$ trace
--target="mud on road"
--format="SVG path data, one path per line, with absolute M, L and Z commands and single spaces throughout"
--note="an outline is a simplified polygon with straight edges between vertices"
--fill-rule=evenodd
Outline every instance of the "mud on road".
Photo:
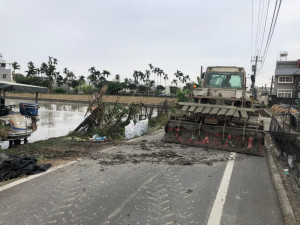
M 163 163 L 173 165 L 183 165 L 204 164 L 211 165 L 216 162 L 221 161 L 227 161 L 229 156 L 228 152 L 221 151 L 196 147 L 173 144 L 162 142 L 164 131 L 160 130 L 146 135 L 136 140 L 117 142 L 112 141 L 102 142 L 80 141 L 64 137 L 54 138 L 29 144 L 14 146 L 12 148 L 4 150 L 5 152 L 16 155 L 33 157 L 41 163 L 54 163 L 61 160 L 71 160 L 81 158 L 91 158 L 99 161 L 99 164 L 108 166 L 110 165 L 127 164 L 131 163 L 135 164 L 140 163 Z
M 221 151 L 206 150 L 198 148 L 198 150 L 192 147 L 181 146 L 181 145 L 165 143 L 160 140 L 154 140 L 150 141 L 146 140 L 142 140 L 134 143 L 125 143 L 121 144 L 116 148 L 104 152 L 100 152 L 91 156 L 91 158 L 99 161 L 98 164 L 105 165 L 115 165 L 133 163 L 133 164 L 144 163 L 163 163 L 171 165 L 185 165 L 202 164 L 213 165 L 214 162 L 223 161 L 227 161 L 229 156 L 228 154 Z

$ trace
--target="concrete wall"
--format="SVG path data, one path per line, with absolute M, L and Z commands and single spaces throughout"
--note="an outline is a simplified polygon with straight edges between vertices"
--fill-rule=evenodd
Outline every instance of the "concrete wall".
M 2 81 L 11 82 L 12 78 L 11 71 L 11 69 L 7 69 L 2 67 L 0 67 L 0 81 Z M 4 78 L 4 75 L 6 75 L 6 78 Z

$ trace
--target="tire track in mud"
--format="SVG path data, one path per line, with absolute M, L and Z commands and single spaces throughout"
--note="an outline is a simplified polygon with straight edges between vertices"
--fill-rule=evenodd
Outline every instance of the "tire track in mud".
M 181 179 L 182 173 L 182 168 L 170 166 L 161 166 L 161 170 L 152 181 L 143 186 L 131 200 L 123 207 L 128 209 L 131 204 L 135 206 L 130 208 L 130 214 L 125 210 L 121 211 L 115 218 L 104 224 L 174 224 L 178 223 L 191 224 L 197 224 L 194 220 L 194 214 L 191 212 L 192 206 L 189 206 L 192 200 L 190 193 L 192 190 L 186 188 Z M 182 211 L 182 206 L 184 203 L 186 210 Z M 137 204 L 141 202 L 142 200 L 143 204 Z M 142 217 L 144 221 L 140 221 Z

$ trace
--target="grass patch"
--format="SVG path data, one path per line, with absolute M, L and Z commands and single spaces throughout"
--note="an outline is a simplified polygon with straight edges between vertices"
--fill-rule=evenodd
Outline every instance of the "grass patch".
M 162 114 L 157 117 L 150 119 L 148 124 L 149 128 L 149 131 L 152 132 L 160 129 L 167 124 L 167 123 L 169 119 L 169 117 L 167 113 L 163 114 Z

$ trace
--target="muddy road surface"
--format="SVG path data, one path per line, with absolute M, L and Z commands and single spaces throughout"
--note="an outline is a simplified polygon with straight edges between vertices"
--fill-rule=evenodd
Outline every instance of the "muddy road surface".
M 130 142 L 123 143 L 94 152 L 89 157 L 31 180 L 4 190 L 0 188 L 0 224 L 210 224 L 242 224 L 246 225 L 263 224 L 282 225 L 284 221 L 277 197 L 270 176 L 266 158 L 185 146 L 161 142 L 163 131 L 159 131 Z

